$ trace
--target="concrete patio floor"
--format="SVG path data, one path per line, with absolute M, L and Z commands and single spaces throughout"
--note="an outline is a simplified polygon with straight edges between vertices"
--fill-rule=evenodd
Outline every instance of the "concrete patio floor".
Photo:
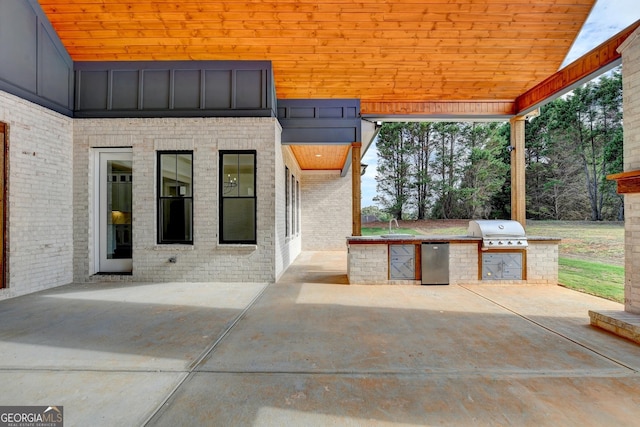
M 75 284 L 0 302 L 0 383 L 4 384 L 0 405 L 64 405 L 65 426 L 327 426 L 456 425 L 581 426 L 636 425 L 640 419 L 640 346 L 589 325 L 588 310 L 622 310 L 619 304 L 555 286 L 472 285 L 466 286 L 346 286 L 346 252 L 308 252 L 301 254 L 277 284 L 243 283 Z

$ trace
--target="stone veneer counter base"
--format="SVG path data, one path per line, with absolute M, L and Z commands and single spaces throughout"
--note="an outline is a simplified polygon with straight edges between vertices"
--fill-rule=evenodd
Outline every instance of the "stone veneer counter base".
M 598 312 L 589 310 L 590 321 L 591 325 L 608 331 L 633 341 L 640 344 L 640 315 L 624 311 L 602 311 Z
M 348 280 L 350 284 L 375 285 L 408 284 L 420 285 L 420 251 L 419 247 L 421 243 L 449 243 L 449 284 L 515 284 L 558 285 L 558 246 L 561 239 L 554 237 L 528 236 L 529 245 L 527 249 L 524 263 L 526 270 L 522 275 L 527 279 L 481 280 L 481 254 L 486 252 L 479 249 L 482 239 L 478 237 L 445 235 L 402 235 L 392 237 L 388 236 L 347 236 L 348 258 Z M 395 280 L 390 277 L 390 261 L 389 248 L 393 245 L 416 245 L 415 280 Z M 495 253 L 504 252 L 523 251 L 514 247 L 513 250 L 488 251 Z

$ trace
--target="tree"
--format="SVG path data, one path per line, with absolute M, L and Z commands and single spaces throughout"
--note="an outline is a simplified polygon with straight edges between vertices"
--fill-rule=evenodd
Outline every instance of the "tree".
M 468 158 L 463 169 L 463 176 L 460 189 L 461 202 L 467 218 L 489 218 L 493 210 L 491 203 L 492 199 L 503 187 L 509 167 L 500 157 L 500 152 L 505 149 L 505 141 L 501 139 L 498 133 L 498 123 L 483 124 L 472 123 L 464 127 Z
M 577 131 L 577 144 L 579 156 L 583 165 L 586 187 L 590 203 L 592 220 L 602 220 L 607 193 L 611 196 L 612 191 L 606 180 L 606 176 L 612 169 L 609 164 L 609 155 L 615 151 L 609 147 L 619 144 L 622 126 L 622 116 L 621 109 L 622 89 L 621 78 L 619 74 L 614 72 L 612 77 L 605 76 L 582 87 L 575 90 L 569 101 L 575 115 L 574 126 Z
M 410 146 L 406 141 L 405 124 L 401 123 L 384 123 L 378 135 L 377 145 L 378 153 L 378 173 L 376 177 L 376 186 L 377 194 L 373 200 L 381 204 L 382 208 L 395 218 L 403 219 L 403 209 L 409 197 L 409 178 L 410 164 L 409 160 Z
M 379 173 L 377 177 L 378 201 L 385 210 L 397 218 L 408 216 L 408 212 L 419 218 L 503 218 L 511 215 L 510 154 L 506 148 L 510 145 L 510 124 L 449 123 L 397 123 L 384 125 L 379 135 L 378 146 L 380 153 Z M 605 179 L 607 175 L 622 171 L 623 132 L 622 127 L 622 80 L 620 71 L 615 71 L 541 107 L 540 116 L 530 119 L 525 128 L 525 150 L 527 205 L 527 217 L 539 219 L 624 219 L 623 200 L 615 191 L 615 183 Z
M 603 166 L 605 175 L 618 173 L 623 171 L 623 137 L 622 114 L 622 76 L 619 69 L 612 72 L 610 76 L 603 76 L 599 81 L 595 93 L 595 98 L 601 111 L 601 120 L 598 127 L 604 140 Z M 604 198 L 602 212 L 603 218 L 610 219 L 624 220 L 624 200 L 622 195 L 616 193 L 616 182 L 608 181 L 603 177 L 601 184 L 601 192 Z
M 432 217 L 445 219 L 459 217 L 459 213 L 457 201 L 458 186 L 460 165 L 459 162 L 459 154 L 456 150 L 456 143 L 460 136 L 460 127 L 458 123 L 444 122 L 434 124 L 435 137 L 436 141 L 432 164 L 436 177 L 434 181 L 435 204 L 432 213 Z
M 527 124 L 526 133 L 526 173 L 528 202 L 527 211 L 529 217 L 539 219 L 584 219 L 584 211 L 589 207 L 585 204 L 587 200 L 584 190 L 584 179 L 581 163 L 576 161 L 577 157 L 575 142 L 574 128 L 570 123 L 573 117 L 565 99 L 558 99 L 542 108 L 540 116 L 534 118 Z
M 410 187 L 412 195 L 412 201 L 416 209 L 417 219 L 423 219 L 427 218 L 431 203 L 432 189 L 432 180 L 429 167 L 433 149 L 432 131 L 433 123 L 420 123 L 415 122 L 407 124 L 406 129 L 410 146 L 411 174 L 411 182 Z

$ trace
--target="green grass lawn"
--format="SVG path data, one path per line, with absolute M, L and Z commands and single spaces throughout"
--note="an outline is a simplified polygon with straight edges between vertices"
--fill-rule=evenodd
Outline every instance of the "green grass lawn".
M 362 227 L 361 232 L 363 236 L 375 236 L 380 235 L 389 234 L 389 229 L 380 227 Z M 421 234 L 416 231 L 412 229 L 406 228 L 394 228 L 392 229 L 392 233 L 397 234 L 409 234 L 414 235 Z
M 559 258 L 559 280 L 560 284 L 568 288 L 582 292 L 598 296 L 618 302 L 624 303 L 624 267 L 605 264 L 577 259 Z

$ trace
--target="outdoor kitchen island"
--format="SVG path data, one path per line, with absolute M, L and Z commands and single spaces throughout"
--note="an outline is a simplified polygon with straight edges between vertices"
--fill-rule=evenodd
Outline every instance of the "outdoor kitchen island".
M 347 238 L 348 256 L 348 279 L 350 284 L 371 285 L 471 284 L 543 284 L 558 285 L 558 252 L 559 238 L 551 237 L 526 236 L 519 244 L 517 238 L 512 241 L 504 239 L 493 242 L 485 237 L 472 235 L 472 221 L 470 225 L 470 231 L 467 236 L 390 234 L 379 236 L 352 236 Z M 430 280 L 434 268 L 442 277 L 442 271 L 446 272 L 446 279 Z M 431 253 L 434 249 L 442 252 L 437 258 L 436 264 L 422 257 L 432 258 Z

